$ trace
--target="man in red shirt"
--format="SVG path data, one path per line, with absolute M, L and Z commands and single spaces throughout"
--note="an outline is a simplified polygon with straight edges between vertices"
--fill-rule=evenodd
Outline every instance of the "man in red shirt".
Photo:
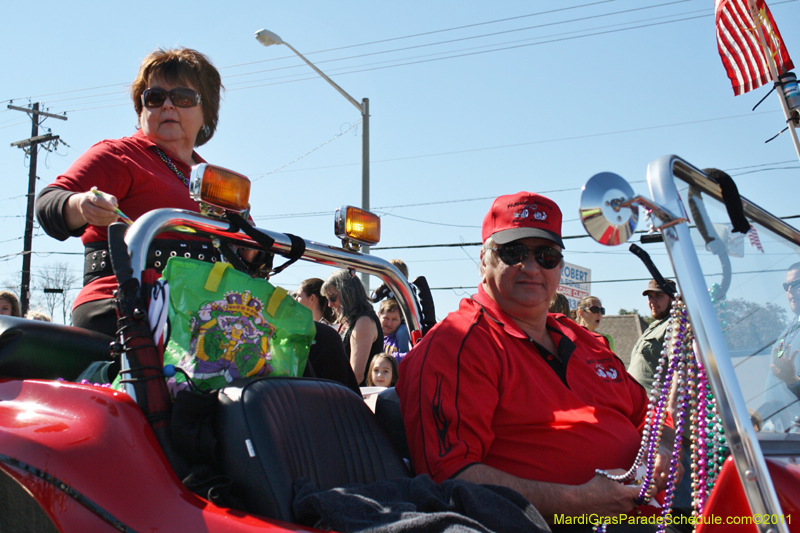
M 623 363 L 588 331 L 565 317 L 548 316 L 548 305 L 557 288 L 563 266 L 560 210 L 552 200 L 534 193 L 522 192 L 497 198 L 482 226 L 481 279 L 477 296 L 462 300 L 459 308 L 428 333 L 401 363 L 397 386 L 413 464 L 418 473 L 429 473 L 437 483 L 452 478 L 511 487 L 526 497 L 548 521 L 594 513 L 605 517 L 633 511 L 640 487 L 622 485 L 594 471 L 598 469 L 620 473 L 632 466 L 639 447 L 648 402 L 644 389 L 627 374 Z M 663 489 L 669 461 L 668 450 L 658 452 L 656 484 Z

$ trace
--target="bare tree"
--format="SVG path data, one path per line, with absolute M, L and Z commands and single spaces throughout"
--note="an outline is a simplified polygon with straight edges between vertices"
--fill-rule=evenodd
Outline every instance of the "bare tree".
M 0 284 L 0 288 L 11 291 L 15 293 L 19 293 L 20 284 L 20 280 L 18 276 L 15 278 L 7 278 Z
M 71 305 L 74 298 L 70 294 L 78 279 L 69 271 L 68 263 L 57 263 L 46 265 L 38 270 L 33 288 L 42 290 L 41 296 L 37 295 L 37 300 L 42 299 L 45 307 L 51 317 L 55 316 L 56 309 L 60 308 L 64 324 L 69 324 L 71 320 Z

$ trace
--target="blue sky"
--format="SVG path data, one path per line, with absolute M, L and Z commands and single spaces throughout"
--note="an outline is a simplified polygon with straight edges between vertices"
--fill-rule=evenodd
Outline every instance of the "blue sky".
M 630 180 L 637 193 L 646 193 L 646 164 L 665 154 L 677 154 L 700 168 L 716 166 L 731 173 L 744 197 L 781 216 L 799 215 L 795 197 L 799 164 L 787 133 L 767 144 L 763 142 L 784 127 L 779 102 L 773 94 L 754 112 L 750 110 L 769 88 L 734 97 L 716 48 L 712 0 L 626 0 L 374 2 L 326 2 L 209 2 L 117 5 L 106 2 L 38 2 L 35 14 L 20 4 L 5 7 L 1 28 L 6 51 L 0 60 L 0 159 L 4 232 L 0 238 L 0 282 L 20 279 L 28 169 L 23 151 L 9 145 L 30 136 L 30 119 L 6 106 L 41 102 L 51 113 L 67 112 L 68 121 L 49 119 L 42 124 L 65 142 L 54 153 L 40 152 L 37 191 L 49 183 L 94 142 L 133 134 L 137 119 L 127 91 L 142 58 L 156 47 L 188 46 L 206 53 L 221 71 L 226 88 L 217 135 L 198 151 L 205 159 L 243 173 L 254 181 L 251 201 L 258 226 L 334 243 L 331 220 L 337 206 L 361 204 L 361 132 L 358 111 L 284 46 L 262 47 L 253 32 L 270 28 L 316 64 L 357 100 L 370 98 L 371 207 L 382 216 L 383 247 L 479 242 L 481 219 L 496 196 L 525 190 L 543 193 L 558 202 L 564 213 L 564 236 L 586 235 L 576 216 L 581 186 L 595 173 L 611 170 Z M 604 248 L 585 237 L 567 241 L 566 260 L 592 270 L 592 291 L 612 314 L 621 307 L 646 309 L 642 288 L 647 271 L 624 247 Z M 413 277 L 424 274 L 433 288 L 464 287 L 433 291 L 439 317 L 457 308 L 459 298 L 473 293 L 478 280 L 477 246 L 375 250 L 376 256 L 405 259 Z M 36 229 L 32 270 L 63 261 L 80 280 L 83 248 L 77 238 L 61 244 Z M 768 1 L 794 62 L 800 61 L 800 1 Z M 298 264 L 272 280 L 291 290 L 307 277 L 326 277 L 328 269 Z M 669 269 L 664 250 L 648 247 L 660 268 Z

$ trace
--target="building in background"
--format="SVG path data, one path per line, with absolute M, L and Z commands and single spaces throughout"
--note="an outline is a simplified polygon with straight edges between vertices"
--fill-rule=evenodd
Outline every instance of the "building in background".
M 628 315 L 606 315 L 601 322 L 596 331 L 600 333 L 609 334 L 614 338 L 615 344 L 615 353 L 623 362 L 627 368 L 630 363 L 631 353 L 634 345 L 647 327 L 647 324 L 639 314 L 630 314 Z

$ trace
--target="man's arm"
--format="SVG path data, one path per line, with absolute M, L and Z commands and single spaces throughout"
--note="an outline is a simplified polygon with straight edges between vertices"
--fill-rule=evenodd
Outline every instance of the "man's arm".
M 456 478 L 479 484 L 488 484 L 508 487 L 520 493 L 533 504 L 546 520 L 552 522 L 555 515 L 577 516 L 583 514 L 597 513 L 603 516 L 613 516 L 631 511 L 636 507 L 635 500 L 641 488 L 634 486 L 626 486 L 597 474 L 587 483 L 574 486 L 523 479 L 483 464 L 474 464 L 458 474 Z

